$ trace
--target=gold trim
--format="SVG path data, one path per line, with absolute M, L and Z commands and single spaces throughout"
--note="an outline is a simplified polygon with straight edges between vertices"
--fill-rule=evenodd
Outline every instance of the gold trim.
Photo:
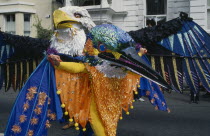
M 16 85 L 17 77 L 17 63 L 13 64 L 15 65 L 14 68 L 14 82 L 13 87 L 14 85 L 13 89 L 14 88 L 16 92 L 17 88 L 17 83 Z
M 178 79 L 178 74 L 176 61 L 175 57 L 172 57 L 172 62 L 173 64 L 175 77 L 179 90 L 181 90 L 181 89 Z M 173 55 L 173 54 L 172 53 L 172 55 Z
M 32 63 L 33 63 L 33 71 L 36 67 L 36 61 L 34 59 Z
M 29 63 L 30 62 L 26 61 L 26 66 L 27 70 L 26 75 L 26 79 L 24 80 L 27 80 L 29 76 Z
M 22 82 L 23 70 L 22 62 L 20 62 L 20 79 L 19 84 L 19 88 L 20 90 L 22 86 Z
M 185 58 L 185 60 L 188 72 L 190 77 L 190 79 L 192 82 L 194 88 L 196 88 L 194 82 L 193 77 L 192 79 L 192 75 L 193 74 L 189 73 L 191 71 L 190 68 L 189 62 L 187 58 Z
M 195 59 L 196 62 L 200 70 L 206 81 L 209 87 L 210 87 L 210 85 L 207 78 L 206 77 L 204 72 L 201 66 L 199 61 L 197 60 L 199 59 Z
M 155 70 L 156 66 L 155 68 L 155 60 L 154 56 L 151 56 L 151 64 L 153 69 Z
M 161 68 L 163 77 L 166 82 L 165 70 L 164 67 L 163 57 L 160 57 Z
M 210 59 L 207 59 L 207 60 L 210 65 Z
M 6 64 L 6 71 L 7 69 L 6 73 L 7 79 L 7 84 L 5 84 L 6 91 L 7 91 L 9 84 L 9 64 Z

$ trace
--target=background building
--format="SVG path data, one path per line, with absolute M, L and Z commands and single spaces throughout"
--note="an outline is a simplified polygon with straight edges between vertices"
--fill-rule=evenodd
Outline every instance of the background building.
M 52 19 L 52 12 L 60 6 L 62 6 L 62 0 L 0 0 L 0 25 L 1 31 L 4 31 L 12 34 L 23 35 L 27 36 L 36 37 L 36 29 L 33 25 L 37 22 L 36 18 L 38 17 L 41 21 L 41 23 L 43 27 L 48 29 L 52 29 L 53 24 Z
M 194 18 L 194 21 L 204 28 L 210 34 L 210 0 L 0 0 L 0 27 L 2 31 L 8 32 L 14 34 L 36 37 L 36 30 L 34 26 L 33 26 L 36 22 L 35 16 L 41 19 L 42 26 L 47 29 L 52 29 L 53 27 L 52 14 L 54 10 L 65 5 L 72 5 L 83 6 L 88 10 L 96 24 L 110 23 L 115 25 L 127 31 L 139 29 L 147 26 L 147 22 L 153 25 L 170 20 L 179 16 L 179 13 L 182 11 L 188 13 L 190 17 Z
M 111 23 L 118 26 L 123 29 L 127 31 L 139 29 L 147 26 L 147 20 L 153 19 L 156 24 L 173 19 L 174 18 L 178 17 L 180 12 L 184 12 L 188 13 L 190 17 L 194 18 L 194 21 L 204 28 L 206 31 L 210 33 L 210 0 L 65 0 L 66 5 L 77 5 L 84 6 L 90 13 L 93 19 L 97 24 L 106 23 Z

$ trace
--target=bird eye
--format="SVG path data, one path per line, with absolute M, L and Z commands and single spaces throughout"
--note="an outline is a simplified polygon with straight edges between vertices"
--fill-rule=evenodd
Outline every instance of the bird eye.
M 106 50 L 106 46 L 103 44 L 99 44 L 98 46 L 98 50 L 101 52 L 105 52 Z
M 77 18 L 81 18 L 83 16 L 81 14 L 77 13 L 76 13 L 73 15 Z

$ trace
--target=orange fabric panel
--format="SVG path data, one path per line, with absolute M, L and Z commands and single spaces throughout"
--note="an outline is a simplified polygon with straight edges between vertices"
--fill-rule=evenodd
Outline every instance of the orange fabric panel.
M 133 94 L 136 90 L 137 92 L 137 86 L 139 83 L 140 79 L 140 75 L 139 75 L 129 72 L 126 76 L 123 81 L 122 90 L 124 87 L 124 91 L 122 95 L 123 95 L 122 102 L 122 107 L 124 111 L 128 112 L 128 111 L 130 107 L 130 106 L 134 105 L 132 103 L 134 98 L 133 97 L 134 95 Z
M 89 117 L 90 104 L 91 100 L 91 96 L 90 85 L 89 74 L 87 73 L 81 73 L 75 74 L 69 73 L 65 71 L 56 69 L 55 71 L 56 79 L 57 90 L 61 91 L 60 97 L 62 104 L 65 104 L 65 111 L 68 111 L 69 115 L 70 118 L 74 118 L 74 120 L 75 122 L 80 124 L 83 127 L 85 127 Z

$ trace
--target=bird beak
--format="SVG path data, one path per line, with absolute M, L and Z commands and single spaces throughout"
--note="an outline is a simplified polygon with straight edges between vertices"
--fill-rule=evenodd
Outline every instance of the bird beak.
M 118 58 L 116 58 L 116 55 L 112 53 L 104 52 L 99 53 L 98 56 L 99 57 L 106 60 L 110 61 L 119 66 L 126 68 L 126 69 L 131 71 L 148 79 L 168 89 L 171 89 L 171 86 L 161 77 L 159 73 L 158 73 L 154 70 L 153 70 L 151 66 L 145 63 L 143 59 L 137 54 L 136 50 L 132 47 L 129 47 L 121 51 L 120 52 L 121 55 L 118 55 Z
M 64 12 L 60 10 L 55 10 L 53 14 L 54 21 L 54 25 L 56 29 L 71 28 L 77 26 L 82 26 L 88 29 L 88 30 L 92 30 L 90 29 L 95 26 L 95 24 L 91 19 L 90 17 L 86 17 L 86 19 L 82 21 L 76 18 L 72 18 Z
M 54 25 L 56 29 L 68 28 L 72 28 L 72 25 L 75 24 L 79 24 L 79 23 L 78 21 L 74 19 L 69 17 L 66 13 L 60 10 L 55 10 L 53 14 L 54 21 Z

